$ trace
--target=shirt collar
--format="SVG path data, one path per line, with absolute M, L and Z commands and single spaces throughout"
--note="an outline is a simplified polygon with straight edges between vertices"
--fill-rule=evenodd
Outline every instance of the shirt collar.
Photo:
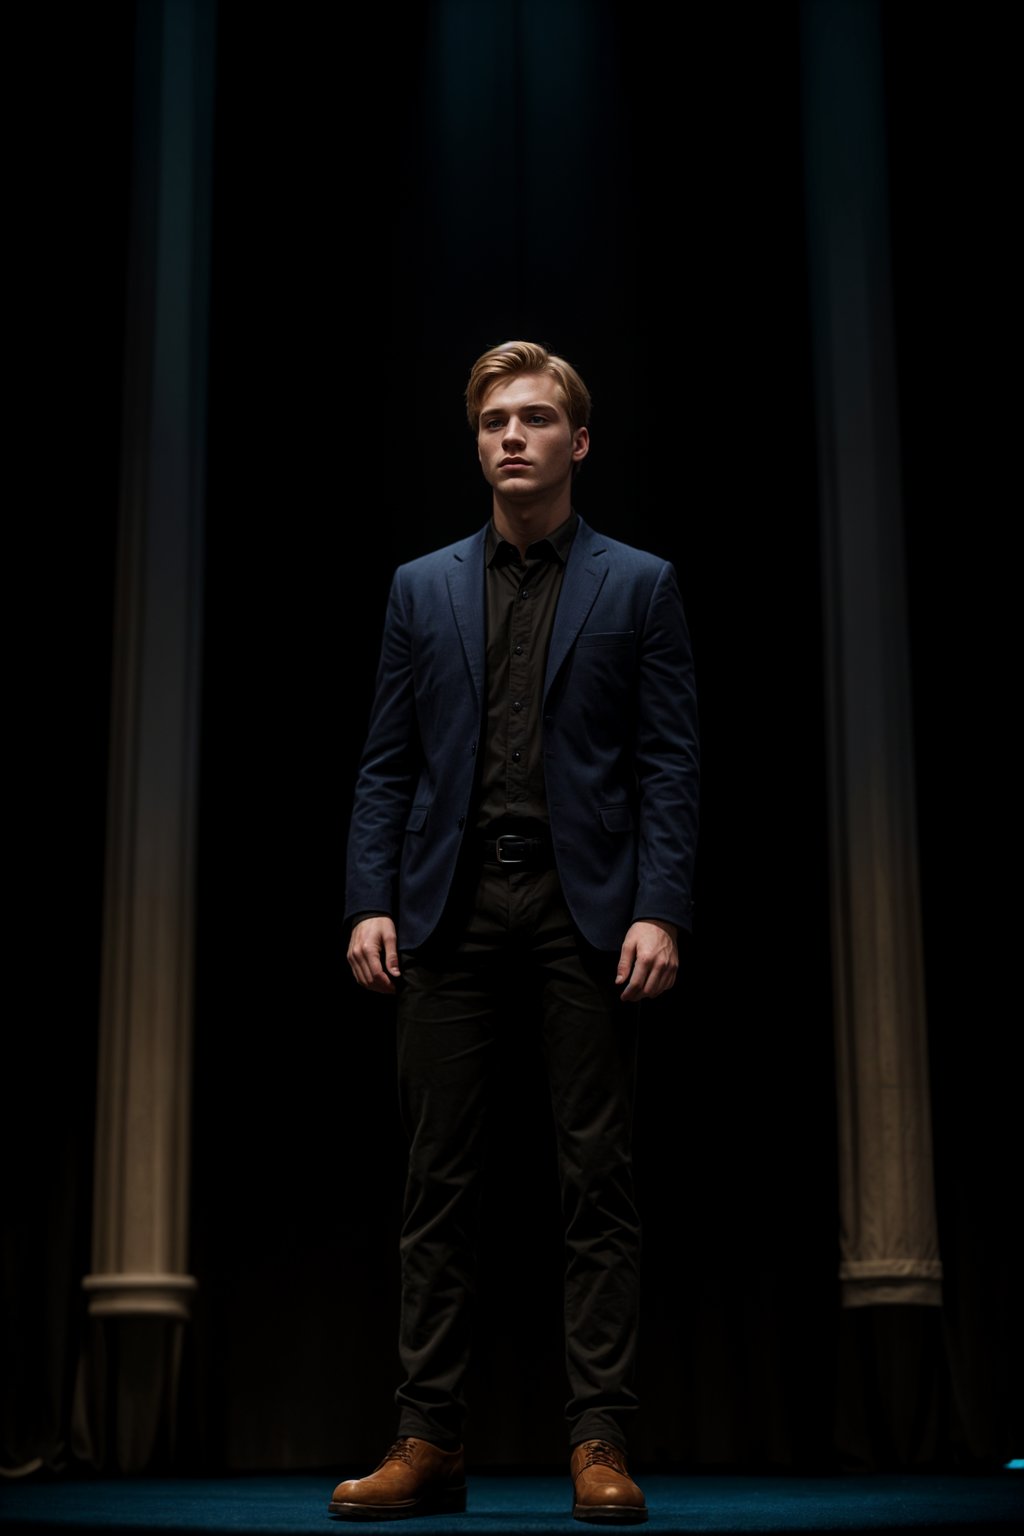
M 526 558 L 553 559 L 564 566 L 579 522 L 578 514 L 573 509 L 567 518 L 546 537 L 530 544 L 526 551 Z M 492 518 L 487 527 L 485 557 L 487 565 L 504 564 L 510 561 L 519 561 L 519 551 L 498 533 Z

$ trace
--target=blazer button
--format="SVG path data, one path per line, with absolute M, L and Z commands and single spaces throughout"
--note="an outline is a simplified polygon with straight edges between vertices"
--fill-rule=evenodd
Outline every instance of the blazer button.
M 458 820 L 458 829 L 463 829 L 465 824 L 466 819 L 465 816 L 460 816 Z

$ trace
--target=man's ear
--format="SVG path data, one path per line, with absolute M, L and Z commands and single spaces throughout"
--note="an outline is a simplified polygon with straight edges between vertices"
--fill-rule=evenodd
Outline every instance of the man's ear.
M 576 430 L 573 435 L 573 449 L 572 454 L 573 460 L 577 463 L 581 462 L 586 456 L 589 450 L 589 431 L 585 426 Z

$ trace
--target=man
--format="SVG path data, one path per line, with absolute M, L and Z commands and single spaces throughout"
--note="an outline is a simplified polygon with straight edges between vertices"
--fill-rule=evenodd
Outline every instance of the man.
M 391 1518 L 464 1509 L 463 1398 L 488 1065 L 502 1028 L 527 1050 L 540 1037 L 550 1083 L 566 1234 L 565 1321 L 573 1516 L 601 1523 L 645 1521 L 645 1498 L 627 1471 L 627 1425 L 637 1406 L 634 1384 L 640 1228 L 633 1196 L 630 1145 L 639 1003 L 663 994 L 677 979 L 679 931 L 690 929 L 698 799 L 698 737 L 692 658 L 679 587 L 670 563 L 594 532 L 572 507 L 573 477 L 589 451 L 590 396 L 574 367 L 535 343 L 513 341 L 489 350 L 473 365 L 466 393 L 467 412 L 493 502 L 490 522 L 473 536 L 399 567 L 393 577 L 370 725 L 356 785 L 348 849 L 349 964 L 359 985 L 397 1000 L 399 1087 L 410 1152 L 401 1237 L 402 1284 L 398 1437 L 372 1474 L 339 1484 L 328 1509 L 342 1519 Z

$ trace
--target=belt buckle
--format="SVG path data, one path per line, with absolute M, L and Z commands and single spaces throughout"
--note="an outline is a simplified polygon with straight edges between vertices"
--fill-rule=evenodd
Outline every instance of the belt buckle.
M 517 834 L 506 833 L 498 836 L 495 842 L 497 862 L 502 865 L 519 865 L 525 863 L 525 859 L 522 855 L 518 858 L 507 858 L 503 856 L 502 844 L 508 839 L 522 843 L 523 839 Z

